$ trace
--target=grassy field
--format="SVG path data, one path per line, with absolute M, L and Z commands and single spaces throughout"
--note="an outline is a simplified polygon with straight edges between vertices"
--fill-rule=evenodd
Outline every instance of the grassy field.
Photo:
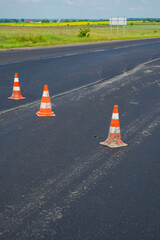
M 25 23 L 27 22 L 23 23 L 0 23 L 0 26 L 12 26 L 35 27 L 48 27 L 65 26 L 78 26 L 95 25 L 109 25 L 109 21 L 83 21 L 75 22 L 77 21 L 71 22 L 67 21 L 69 22 L 62 22 L 56 23 L 58 22 L 44 23 Z M 155 22 L 145 21 L 145 22 L 138 20 L 140 21 L 127 21 L 127 24 L 130 25 L 160 25 L 160 23 L 159 22 Z
M 119 34 L 117 34 L 116 26 L 111 34 L 110 27 L 108 22 L 97 22 L 96 24 L 91 22 L 85 22 L 82 26 L 83 22 L 65 23 L 18 23 L 0 24 L 0 49 L 14 48 L 21 47 L 28 47 L 47 46 L 60 44 L 85 42 L 106 41 L 115 40 L 134 39 L 160 37 L 160 23 L 151 24 L 145 23 L 139 21 L 139 22 L 133 24 L 128 22 L 126 29 L 125 35 L 123 35 L 122 27 L 119 27 Z M 81 28 L 90 28 L 90 37 L 79 37 L 78 34 Z

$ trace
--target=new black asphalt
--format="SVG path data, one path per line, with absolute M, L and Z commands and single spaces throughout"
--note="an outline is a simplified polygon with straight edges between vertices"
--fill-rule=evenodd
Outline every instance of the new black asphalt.
M 0 120 L 1 124 L 0 153 L 0 178 L 1 192 L 0 235 L 2 240 L 29 240 L 33 239 L 78 240 L 136 240 L 158 240 L 160 234 L 159 189 L 160 177 L 159 179 L 160 105 L 160 40 L 157 39 L 110 43 L 87 46 L 66 47 L 67 57 L 61 48 L 52 48 L 33 50 L 23 50 L 13 51 L 13 55 L 8 51 L 0 53 L 3 58 L 0 67 L 0 77 L 1 81 L 0 92 Z M 116 103 L 119 107 L 122 139 L 129 146 L 118 149 L 110 149 L 98 144 L 107 138 L 113 107 Z M 39 106 L 44 84 L 48 84 L 53 108 L 57 117 L 41 118 L 36 116 Z M 15 102 L 6 98 L 11 95 L 13 80 L 15 71 L 19 73 L 21 90 L 26 100 Z M 21 51 L 27 53 L 27 58 L 18 56 Z

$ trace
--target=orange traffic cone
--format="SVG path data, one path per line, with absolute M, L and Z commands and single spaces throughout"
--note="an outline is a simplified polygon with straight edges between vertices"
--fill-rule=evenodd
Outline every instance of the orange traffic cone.
M 101 145 L 107 146 L 111 148 L 116 148 L 121 147 L 129 145 L 124 143 L 123 143 L 121 139 L 120 128 L 119 120 L 119 116 L 118 105 L 114 105 L 114 107 L 111 121 L 108 137 L 104 142 L 100 142 Z
M 8 99 L 18 100 L 23 99 L 24 99 L 26 98 L 21 95 L 20 86 L 19 82 L 18 73 L 15 73 L 14 82 L 13 88 L 13 92 L 11 97 L 8 97 Z
M 56 116 L 54 112 L 52 111 L 50 98 L 49 94 L 48 85 L 45 85 L 44 88 L 41 102 L 40 109 L 36 114 L 39 116 Z

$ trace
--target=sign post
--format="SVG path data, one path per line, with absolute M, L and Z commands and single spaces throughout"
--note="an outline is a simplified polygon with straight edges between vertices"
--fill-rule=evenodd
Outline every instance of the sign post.
M 118 26 L 123 26 L 123 33 L 125 36 L 125 27 L 127 24 L 127 18 L 125 17 L 111 17 L 110 20 L 111 32 L 112 34 L 113 26 L 117 26 L 117 35 L 119 31 L 118 30 Z

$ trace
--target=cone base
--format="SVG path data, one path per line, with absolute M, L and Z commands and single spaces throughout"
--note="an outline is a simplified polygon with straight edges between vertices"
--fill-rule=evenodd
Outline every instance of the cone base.
M 36 112 L 37 116 L 42 116 L 40 117 L 49 116 L 56 116 L 54 112 L 49 113 L 45 113 L 37 112 L 37 114 Z
M 10 96 L 12 97 L 8 97 L 8 99 L 16 100 L 27 99 L 21 95 L 20 96 L 14 95 Z
M 109 142 L 103 141 L 105 142 L 100 142 L 101 145 L 106 146 L 112 148 L 118 148 L 128 146 L 128 144 L 122 142 L 120 143 L 113 142 Z

